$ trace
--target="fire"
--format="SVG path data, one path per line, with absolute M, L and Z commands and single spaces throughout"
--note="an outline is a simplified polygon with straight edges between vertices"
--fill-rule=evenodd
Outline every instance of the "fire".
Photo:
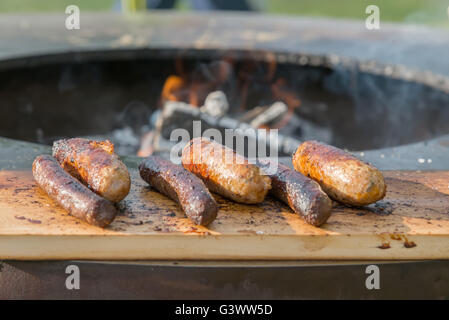
M 163 87 L 162 92 L 162 98 L 166 100 L 177 101 L 178 101 L 177 93 L 178 93 L 185 88 L 185 84 L 184 80 L 180 77 L 175 75 L 170 75 L 166 80 Z
M 163 87 L 161 95 L 162 101 L 183 101 L 188 103 L 194 106 L 200 106 L 200 98 L 206 98 L 199 95 L 204 85 L 196 82 L 188 83 L 188 81 L 176 75 L 170 75 L 166 80 Z
M 221 91 L 227 101 L 231 103 L 229 110 L 230 116 L 239 121 L 249 123 L 253 126 L 266 129 L 281 129 L 289 123 L 293 116 L 296 108 L 300 107 L 301 101 L 287 79 L 279 74 L 283 71 L 278 70 L 276 55 L 272 53 L 267 53 L 262 61 L 248 57 L 243 59 L 236 59 L 231 52 L 221 59 L 210 62 L 198 62 L 194 64 L 180 58 L 175 60 L 175 72 L 166 78 L 161 92 L 160 105 L 163 106 L 166 101 L 175 101 L 184 102 L 197 107 L 203 106 L 207 96 L 215 91 Z M 141 147 L 138 153 L 139 156 L 147 156 L 159 150 L 160 133 L 156 127 L 141 137 Z M 283 102 L 283 108 L 275 107 L 276 102 Z
M 207 63 L 200 63 L 195 66 L 194 70 L 188 70 L 181 59 L 175 60 L 175 67 L 177 75 L 170 75 L 164 83 L 161 95 L 161 102 L 168 101 L 182 101 L 194 106 L 200 107 L 209 93 L 218 90 L 222 90 L 223 86 L 227 84 L 232 84 L 238 87 L 240 107 L 240 111 L 242 112 L 248 109 L 248 96 L 254 87 L 263 92 L 270 92 L 273 101 L 282 101 L 288 106 L 288 111 L 282 119 L 269 127 L 279 129 L 285 126 L 290 121 L 295 109 L 301 105 L 301 101 L 295 92 L 290 88 L 286 79 L 281 77 L 277 77 L 277 67 L 276 56 L 272 53 L 266 53 L 265 62 L 260 62 L 253 60 L 240 64 L 237 69 L 237 64 L 230 55 L 220 60 Z M 262 74 L 259 73 L 263 70 Z
M 207 95 L 211 92 L 220 89 L 230 78 L 233 68 L 229 59 L 224 59 L 219 61 L 215 61 L 208 64 L 201 64 L 192 72 L 186 72 L 185 68 L 180 59 L 176 59 L 175 65 L 178 75 L 170 75 L 166 80 L 163 86 L 161 97 L 162 102 L 169 100 L 170 101 L 182 101 L 198 107 L 202 105 Z

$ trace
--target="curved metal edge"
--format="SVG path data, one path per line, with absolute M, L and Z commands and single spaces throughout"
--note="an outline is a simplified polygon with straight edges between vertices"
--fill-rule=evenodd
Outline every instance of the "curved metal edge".
M 274 61 L 281 64 L 286 63 L 303 66 L 322 67 L 338 70 L 345 69 L 352 72 L 363 72 L 409 82 L 413 82 L 431 87 L 449 94 L 449 77 L 442 76 L 428 71 L 423 71 L 400 65 L 386 64 L 370 60 L 362 61 L 333 54 L 325 55 L 310 54 L 305 52 L 296 52 L 264 50 L 210 48 L 206 49 L 188 48 L 153 48 L 144 47 L 128 49 L 107 48 L 50 52 L 46 54 L 0 59 L 0 72 L 17 68 L 30 67 L 63 63 L 101 62 L 102 61 L 157 58 L 169 58 L 174 59 L 178 57 L 189 58 L 196 58 L 219 59 L 223 58 L 244 59 L 250 59 L 268 63 Z

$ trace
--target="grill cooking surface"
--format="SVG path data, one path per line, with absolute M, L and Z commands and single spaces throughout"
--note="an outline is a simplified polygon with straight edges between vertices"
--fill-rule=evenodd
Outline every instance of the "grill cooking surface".
M 70 216 L 36 186 L 30 170 L 2 170 L 0 177 L 0 259 L 243 259 L 406 259 L 449 258 L 449 171 L 433 172 L 390 171 L 384 172 L 389 190 L 385 199 L 367 208 L 348 208 L 334 203 L 333 215 L 322 228 L 316 228 L 305 223 L 285 205 L 269 197 L 261 205 L 244 205 L 231 202 L 215 195 L 220 207 L 217 219 L 207 227 L 193 225 L 174 202 L 149 187 L 138 175 L 137 170 L 131 170 L 132 186 L 130 194 L 119 205 L 120 213 L 114 222 L 104 230 L 87 224 Z

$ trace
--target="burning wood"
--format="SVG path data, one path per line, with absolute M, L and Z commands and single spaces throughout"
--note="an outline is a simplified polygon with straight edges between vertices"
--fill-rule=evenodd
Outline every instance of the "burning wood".
M 200 121 L 201 125 L 201 133 L 208 129 L 218 129 L 224 136 L 226 128 L 234 130 L 235 135 L 243 135 L 248 139 L 248 143 L 257 143 L 263 138 L 269 149 L 269 142 L 266 137 L 257 135 L 256 127 L 228 116 L 216 117 L 201 111 L 201 109 L 183 102 L 172 101 L 168 101 L 164 104 L 162 112 L 160 112 L 155 124 L 155 130 L 145 135 L 138 154 L 140 156 L 147 156 L 156 152 L 159 154 L 162 152 L 169 153 L 172 148 L 179 142 L 177 141 L 170 141 L 170 136 L 173 131 L 181 128 L 187 130 L 192 138 L 194 136 L 193 127 L 194 121 Z M 252 123 L 268 123 L 282 114 L 286 112 L 286 106 L 281 103 L 276 103 L 270 107 L 253 119 Z M 281 155 L 288 155 L 292 153 L 300 143 L 298 140 L 280 135 L 278 135 L 278 150 Z
M 270 56 L 265 67 L 261 67 L 253 61 L 246 62 L 236 74 L 236 65 L 232 58 L 197 64 L 192 71 L 179 60 L 176 64 L 176 75 L 169 76 L 165 81 L 161 95 L 162 111 L 158 110 L 153 115 L 153 131 L 144 135 L 138 155 L 145 156 L 155 153 L 168 153 L 179 141 L 170 141 L 170 134 L 177 129 L 184 129 L 193 137 L 193 123 L 198 120 L 201 124 L 201 134 L 208 129 L 217 129 L 224 137 L 225 129 L 232 129 L 236 135 L 244 135 L 249 143 L 263 144 L 262 140 L 267 138 L 257 136 L 256 129 L 281 129 L 289 135 L 300 137 L 305 136 L 301 133 L 307 132 L 308 136 L 319 138 L 323 141 L 329 142 L 327 132 L 310 121 L 299 118 L 294 110 L 301 105 L 301 101 L 286 79 L 276 75 L 276 60 Z M 248 90 L 252 90 L 255 84 L 258 91 L 265 87 L 275 102 L 271 105 L 252 108 L 241 116 L 233 118 L 229 114 L 246 112 L 248 100 Z M 300 141 L 278 134 L 278 148 L 280 155 L 290 155 L 298 145 Z M 240 93 L 238 98 L 233 96 L 233 106 L 229 105 L 227 96 L 223 91 L 231 84 L 238 85 Z M 301 123 L 301 127 L 291 127 L 290 122 Z M 249 134 L 252 129 L 255 133 Z M 268 147 L 270 142 L 265 141 Z

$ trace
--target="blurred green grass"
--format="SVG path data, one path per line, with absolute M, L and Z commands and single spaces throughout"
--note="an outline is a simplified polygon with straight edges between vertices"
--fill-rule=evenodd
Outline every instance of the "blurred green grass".
M 274 14 L 330 17 L 343 18 L 362 19 L 366 18 L 365 9 L 369 4 L 375 4 L 379 6 L 380 10 L 381 21 L 403 22 L 410 23 L 419 23 L 433 25 L 449 25 L 449 20 L 447 10 L 449 4 L 449 0 L 320 0 L 248 0 L 263 11 Z M 0 12 L 39 12 L 64 11 L 67 6 L 73 4 L 78 5 L 82 11 L 108 11 L 117 8 L 118 0 L 0 0 Z M 181 10 L 189 10 L 189 3 L 185 0 L 178 0 L 176 7 Z
M 364 19 L 366 16 L 365 9 L 368 5 L 375 4 L 380 8 L 380 16 L 382 21 L 413 22 L 423 23 L 444 22 L 448 21 L 447 9 L 449 5 L 449 1 L 437 0 L 361 0 L 327 0 L 321 1 L 305 0 L 301 1 L 281 0 L 277 0 L 267 2 L 269 12 L 276 13 L 283 13 L 313 16 L 330 16 L 340 18 L 347 18 Z

